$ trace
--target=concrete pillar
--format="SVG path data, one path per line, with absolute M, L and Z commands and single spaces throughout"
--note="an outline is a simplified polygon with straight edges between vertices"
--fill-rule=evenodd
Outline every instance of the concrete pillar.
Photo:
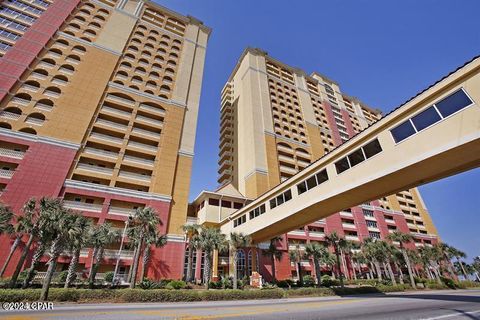
M 213 253 L 212 266 L 212 281 L 218 281 L 218 261 L 219 263 L 218 255 L 218 249 L 214 249 Z

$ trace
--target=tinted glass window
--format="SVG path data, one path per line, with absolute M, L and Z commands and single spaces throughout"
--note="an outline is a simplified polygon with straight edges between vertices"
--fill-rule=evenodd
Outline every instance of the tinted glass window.
M 283 194 L 282 194 L 278 196 L 277 197 L 277 205 L 280 205 L 284 203 Z
M 328 180 L 328 175 L 326 171 L 327 170 L 323 170 L 316 175 L 318 184 L 320 184 Z
M 240 203 L 235 202 L 234 204 L 234 208 L 237 209 L 239 209 L 243 207 L 243 205 L 244 204 Z
M 275 199 L 271 199 L 270 202 L 270 208 L 272 209 L 276 207 L 276 200 Z
M 347 158 L 343 158 L 341 159 L 335 163 L 337 173 L 340 173 L 349 169 L 349 166 Z
M 313 176 L 306 180 L 306 181 L 308 188 L 309 189 L 313 188 L 317 185 L 315 176 Z
M 212 198 L 208 200 L 209 204 L 209 205 L 218 206 L 219 206 L 219 200 L 217 199 L 212 199 Z
M 416 132 L 415 131 L 410 121 L 406 121 L 400 125 L 395 128 L 391 130 L 392 135 L 394 138 L 395 142 L 399 142 L 414 134 Z
M 376 138 L 375 140 L 374 140 L 367 144 L 363 147 L 364 152 L 367 159 L 382 151 L 380 144 Z
M 460 90 L 440 101 L 436 105 L 443 117 L 446 117 L 467 106 L 471 104 L 472 102 L 468 96 L 467 96 L 463 90 Z
M 348 155 L 349 161 L 350 159 L 350 164 L 352 167 L 361 162 L 365 160 L 362 150 L 361 151 L 361 148 Z
M 285 202 L 291 200 L 292 198 L 291 191 L 289 190 L 284 193 Z
M 261 205 L 259 209 L 260 210 L 260 214 L 266 213 L 265 212 L 265 205 Z
M 303 182 L 297 185 L 298 194 L 301 194 L 307 191 L 306 184 L 307 183 Z
M 441 120 L 440 116 L 433 106 L 418 114 L 411 119 L 414 124 L 417 131 L 423 130 L 425 128 Z

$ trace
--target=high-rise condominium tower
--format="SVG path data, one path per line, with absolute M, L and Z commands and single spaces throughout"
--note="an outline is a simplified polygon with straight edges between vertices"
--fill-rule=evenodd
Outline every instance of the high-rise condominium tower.
M 162 221 L 161 231 L 169 235 L 166 247 L 154 250 L 146 275 L 155 278 L 181 278 L 183 262 L 178 253 L 184 251 L 184 235 L 180 228 L 186 221 L 189 186 L 200 92 L 206 48 L 210 30 L 193 17 L 185 17 L 149 1 L 139 0 L 7 0 L 0 3 L 0 179 L 1 201 L 18 213 L 26 200 L 32 197 L 61 197 L 69 208 L 80 210 L 96 224 L 110 223 L 120 229 L 137 208 L 149 206 L 157 211 Z M 107 248 L 100 272 L 112 271 L 116 262 L 119 243 Z M 120 274 L 127 274 L 132 262 L 133 246 L 127 242 L 120 257 Z M 92 249 L 86 248 L 80 254 L 80 269 L 88 270 L 92 263 Z M 4 261 L 13 240 L 4 237 L 0 243 L 0 265 Z M 17 251 L 5 275 L 11 274 L 19 255 Z M 59 269 L 65 268 L 69 258 L 67 252 L 61 259 Z
M 360 101 L 341 92 L 338 83 L 318 73 L 308 75 L 303 71 L 284 64 L 258 49 L 246 49 L 242 55 L 222 91 L 221 104 L 219 183 L 223 185 L 231 184 L 244 196 L 251 199 L 257 197 L 290 177 L 381 118 L 381 113 L 368 107 Z M 414 188 L 352 208 L 288 233 L 286 237 L 290 248 L 302 248 L 306 242 L 322 241 L 326 234 L 335 231 L 349 240 L 360 241 L 368 237 L 383 238 L 396 229 L 414 236 L 416 246 L 428 245 L 437 241 L 438 236 L 429 214 L 417 189 Z M 288 277 L 295 270 L 285 258 L 278 277 Z M 305 261 L 306 270 L 311 270 L 309 262 Z

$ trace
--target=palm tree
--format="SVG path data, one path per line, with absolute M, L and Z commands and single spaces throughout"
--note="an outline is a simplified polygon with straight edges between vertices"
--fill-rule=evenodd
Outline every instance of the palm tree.
M 0 272 L 0 277 L 2 277 L 12 257 L 14 252 L 21 241 L 23 234 L 19 228 L 20 224 L 18 222 L 13 225 L 11 221 L 13 217 L 13 213 L 9 207 L 2 204 L 0 204 L 0 235 L 5 234 L 3 233 L 10 234 L 16 234 L 14 242 L 11 247 L 8 255 Z
M 129 238 L 134 242 L 135 246 L 134 256 L 132 269 L 131 273 L 130 288 L 135 288 L 138 268 L 140 260 L 140 255 L 145 244 L 145 240 L 149 238 L 153 239 L 157 237 L 158 227 L 161 223 L 161 221 L 158 215 L 154 209 L 150 207 L 146 207 L 144 208 L 138 208 L 136 211 L 131 224 L 130 223 Z
M 378 250 L 375 244 L 375 242 L 376 242 L 374 238 L 365 238 L 362 244 L 362 251 L 366 258 L 370 261 L 371 261 L 371 264 L 375 270 L 376 275 L 378 280 L 382 282 L 382 273 L 379 262 L 377 257 L 378 255 Z
M 45 223 L 49 220 L 47 219 L 55 210 L 55 209 L 60 203 L 58 199 L 52 199 L 43 197 L 38 201 L 34 198 L 29 199 L 24 205 L 22 209 L 23 214 L 21 219 L 19 218 L 22 224 L 22 229 L 25 234 L 29 234 L 29 237 L 24 247 L 14 272 L 11 278 L 9 286 L 13 289 L 16 285 L 17 280 L 30 249 L 33 242 L 38 235 L 40 230 L 45 230 L 47 226 L 41 226 L 41 224 Z M 42 243 L 38 244 L 40 248 Z
M 474 268 L 476 277 L 479 282 L 480 280 L 480 257 L 477 257 L 473 259 L 472 267 Z
M 295 249 L 289 250 L 289 255 L 290 261 L 294 263 L 299 283 L 300 283 L 301 286 L 303 284 L 303 280 L 301 266 L 301 259 L 303 258 L 303 254 L 298 245 Z
M 441 253 L 442 253 L 447 266 L 447 268 L 450 274 L 453 279 L 458 280 L 458 278 L 454 270 L 453 265 L 451 261 L 453 259 L 454 255 L 454 250 L 451 249 L 454 248 L 445 243 L 440 243 L 439 245 L 439 249 Z
M 218 228 L 207 227 L 202 229 L 198 234 L 193 237 L 193 241 L 196 243 L 198 248 L 202 250 L 205 254 L 204 275 L 204 282 L 208 290 L 211 277 L 213 254 L 214 250 L 223 251 L 226 247 L 226 238 L 224 234 L 222 234 Z
M 53 235 L 49 253 L 50 257 L 48 263 L 48 267 L 45 278 L 43 282 L 39 301 L 44 301 L 48 300 L 49 287 L 56 267 L 58 258 L 65 249 L 67 245 L 77 237 L 81 235 L 82 231 L 76 223 L 77 221 L 77 215 L 72 211 L 63 207 L 63 203 L 61 201 L 57 201 L 55 207 L 50 208 L 52 212 L 47 223 L 48 227 L 47 228 L 53 231 Z
M 199 231 L 201 227 L 197 224 L 187 224 L 182 226 L 183 231 L 186 233 L 187 240 L 188 244 L 188 250 L 187 267 L 186 282 L 192 282 L 194 277 L 193 272 L 193 254 L 195 247 L 195 245 L 192 239 L 193 239 L 194 235 L 198 234 Z
M 80 254 L 81 249 L 87 244 L 88 236 L 91 227 L 92 227 L 90 219 L 80 215 L 76 216 L 76 221 L 74 221 L 75 227 L 78 231 L 78 236 L 71 239 L 71 241 L 68 245 L 71 253 L 72 253 L 72 257 L 69 265 L 67 277 L 63 288 L 68 288 L 74 279 L 76 268 L 79 260 Z
M 410 243 L 413 239 L 412 235 L 404 233 L 398 231 L 394 231 L 394 232 L 388 235 L 388 239 L 393 242 L 398 242 L 399 244 L 400 251 L 402 254 L 406 265 L 410 280 L 411 285 L 415 290 L 416 286 L 415 281 L 412 270 L 412 267 L 409 256 L 405 247 L 405 243 Z
M 312 243 L 308 243 L 305 248 L 305 254 L 313 260 L 314 265 L 315 269 L 315 273 L 317 281 L 317 286 L 320 287 L 321 285 L 321 270 L 320 263 L 328 253 L 328 250 L 322 245 L 316 242 Z
M 156 233 L 150 233 L 146 235 L 145 240 L 145 247 L 143 255 L 143 261 L 140 274 L 141 274 L 141 279 L 145 278 L 146 267 L 148 264 L 150 260 L 151 251 L 151 247 L 154 246 L 155 248 L 159 248 L 165 246 L 167 243 L 167 239 L 166 235 L 162 235 L 158 232 L 154 232 Z
M 4 233 L 12 233 L 13 229 L 13 225 L 12 225 L 11 221 L 13 217 L 13 213 L 9 207 L 4 205 L 5 204 L 0 204 L 0 236 Z
M 465 253 L 454 247 L 450 246 L 450 249 L 452 254 L 456 259 L 465 278 L 466 280 L 467 278 L 467 273 L 464 267 L 463 263 L 461 259 L 463 258 L 464 259 L 467 257 Z
M 276 268 L 275 264 L 276 260 L 281 260 L 283 255 L 282 251 L 277 248 L 277 244 L 281 239 L 281 237 L 275 237 L 271 239 L 270 238 L 269 248 L 265 250 L 261 253 L 265 256 L 267 256 L 271 258 L 272 271 L 272 280 L 275 284 L 276 280 Z
M 430 267 L 433 271 L 433 275 L 429 274 L 429 278 L 436 279 L 439 284 L 443 283 L 442 282 L 440 276 L 439 266 L 438 263 L 439 258 L 442 256 L 437 247 L 434 246 L 430 247 L 426 246 L 428 247 L 422 247 L 419 249 L 419 253 L 421 257 L 427 272 L 428 273 L 430 273 Z
M 339 275 L 340 284 L 343 289 L 344 287 L 343 274 L 341 269 L 340 262 L 340 247 L 343 246 L 344 241 L 345 241 L 343 237 L 340 236 L 334 231 L 328 235 L 325 236 L 325 241 L 328 245 L 333 247 L 335 256 L 336 256 L 336 262 L 337 268 Z
M 103 223 L 103 224 L 92 227 L 87 238 L 87 242 L 89 246 L 93 247 L 92 259 L 93 259 L 89 274 L 88 282 L 90 289 L 94 287 L 96 275 L 99 267 L 103 258 L 105 247 L 117 241 L 119 237 L 119 233 L 118 230 L 114 229 L 110 223 Z
M 249 235 L 244 235 L 246 234 L 231 232 L 233 233 L 230 233 L 229 245 L 231 253 L 231 257 L 233 258 L 233 289 L 237 289 L 237 276 L 238 278 L 237 270 L 238 252 L 237 252 L 239 248 L 244 248 L 250 246 L 251 242 L 251 239 Z

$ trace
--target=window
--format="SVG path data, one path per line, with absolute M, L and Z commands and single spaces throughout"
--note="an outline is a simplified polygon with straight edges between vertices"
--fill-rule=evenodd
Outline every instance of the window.
M 381 232 L 377 232 L 371 231 L 370 230 L 369 235 L 372 238 L 380 239 L 381 238 L 380 233 Z
M 391 130 L 391 133 L 396 143 L 397 143 L 422 130 L 450 115 L 472 104 L 473 102 L 467 95 L 463 89 L 461 89 L 445 98 L 408 120 Z
M 371 210 L 366 209 L 362 209 L 364 216 L 369 217 L 374 217 L 374 212 Z
M 337 161 L 335 164 L 338 175 L 339 174 L 347 170 L 351 167 L 364 161 L 366 156 L 367 159 L 378 153 L 382 151 L 380 144 L 377 138 L 362 147 L 356 150 L 347 156 Z
M 456 92 L 445 98 L 439 102 L 435 104 L 437 108 L 443 117 L 446 117 L 468 106 L 474 102 L 466 95 L 466 94 L 462 88 Z
M 378 226 L 377 227 L 377 223 L 378 222 L 374 221 L 367 220 L 366 223 L 367 226 L 370 227 L 377 228 Z
M 209 200 L 208 198 L 208 204 L 211 205 L 215 206 L 219 206 L 219 201 L 218 199 L 214 199 L 210 198 Z
M 441 120 L 441 117 L 433 106 L 431 106 L 431 107 L 423 111 L 415 116 L 411 119 L 417 131 L 420 131 Z
M 233 221 L 234 223 L 234 228 L 246 222 L 246 215 L 242 215 L 241 217 L 237 218 Z
M 270 208 L 272 209 L 292 199 L 291 190 L 287 190 L 287 191 L 270 200 Z
M 254 209 L 249 212 L 249 218 L 251 219 L 255 218 L 264 213 L 265 213 L 265 208 L 266 210 L 265 204 L 262 205 Z
M 221 202 L 221 206 L 227 208 L 231 208 L 231 201 L 227 201 L 223 200 Z
M 233 208 L 236 209 L 241 209 L 243 206 L 243 204 L 241 203 L 234 202 Z
M 326 169 L 323 169 L 322 171 L 311 177 L 301 183 L 297 185 L 297 189 L 299 195 L 313 188 L 326 181 L 328 181 L 328 175 Z

